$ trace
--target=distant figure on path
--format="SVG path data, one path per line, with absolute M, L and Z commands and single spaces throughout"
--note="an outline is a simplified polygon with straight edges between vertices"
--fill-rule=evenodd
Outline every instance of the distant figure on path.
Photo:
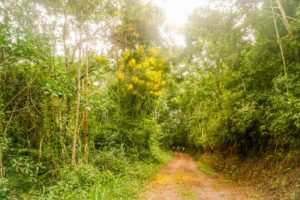
M 175 153 L 176 149 L 176 147 L 174 146 L 172 147 L 173 155 Z
M 185 147 L 181 147 L 181 152 L 184 153 L 185 149 Z
M 179 154 L 181 149 L 180 146 L 177 146 L 177 153 Z

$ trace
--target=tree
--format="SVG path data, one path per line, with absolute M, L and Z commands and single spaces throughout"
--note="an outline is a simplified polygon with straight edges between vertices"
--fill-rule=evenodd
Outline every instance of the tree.
M 133 49 L 137 46 L 146 45 L 144 46 L 152 45 L 159 46 L 161 42 L 161 38 L 159 32 L 159 24 L 161 24 L 163 19 L 163 15 L 160 9 L 150 2 L 146 4 L 139 0 L 125 0 L 121 5 L 119 18 L 120 22 L 116 24 L 112 31 L 111 40 L 114 45 L 118 48 L 123 50 L 127 49 Z

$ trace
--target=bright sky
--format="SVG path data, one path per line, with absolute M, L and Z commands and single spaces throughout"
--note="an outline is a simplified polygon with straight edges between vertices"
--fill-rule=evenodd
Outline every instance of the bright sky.
M 189 16 L 193 13 L 194 9 L 202 6 L 206 6 L 209 4 L 210 0 L 152 0 L 155 4 L 163 9 L 165 13 L 166 17 L 166 24 L 173 26 L 175 26 L 175 28 L 174 32 L 166 33 L 167 34 L 163 33 L 166 37 L 172 37 L 176 44 L 176 45 L 183 46 L 185 45 L 185 40 L 183 35 L 176 32 L 176 28 L 179 28 L 187 22 Z
M 167 22 L 171 23 L 177 26 L 180 26 L 187 22 L 189 15 L 191 15 L 192 14 L 194 9 L 199 7 L 201 6 L 205 6 L 209 4 L 210 0 L 153 0 L 153 2 L 164 10 L 166 14 Z

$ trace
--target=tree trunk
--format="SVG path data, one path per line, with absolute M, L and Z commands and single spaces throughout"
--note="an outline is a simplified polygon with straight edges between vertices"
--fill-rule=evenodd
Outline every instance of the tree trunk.
M 89 85 L 88 81 L 89 65 L 88 60 L 85 66 L 85 98 L 86 104 L 84 112 L 84 155 L 86 162 L 88 159 L 88 144 L 89 140 L 88 127 L 88 116 L 89 112 L 88 99 L 88 93 Z
M 69 50 L 67 46 L 67 42 L 68 26 L 68 17 L 66 12 L 66 8 L 65 7 L 64 16 L 63 34 L 63 45 L 64 51 L 65 57 L 64 55 L 65 62 L 65 66 L 66 74 L 69 75 L 70 71 L 70 62 L 68 58 L 69 56 Z M 64 140 L 69 130 L 70 125 L 71 113 L 71 97 L 68 96 L 66 100 L 66 118 L 65 125 L 63 133 Z M 69 90 L 69 86 L 67 86 L 68 88 Z M 62 150 L 63 152 L 63 149 Z
M 277 0 L 277 5 L 281 13 L 281 15 L 283 19 L 283 23 L 288 32 L 290 33 L 290 29 L 291 31 L 290 27 L 289 20 L 288 22 L 287 16 L 283 7 L 280 0 Z
M 282 45 L 280 41 L 280 37 L 278 29 L 276 20 L 275 13 L 273 5 L 273 0 L 271 0 L 272 15 L 275 29 L 276 32 L 277 42 L 279 46 L 281 54 L 281 56 L 283 64 L 284 75 L 287 80 L 287 74 L 286 63 L 284 54 Z M 288 87 L 286 84 L 286 89 L 288 93 Z
M 72 157 L 71 164 L 74 165 L 76 164 L 76 153 L 77 139 L 79 132 L 78 134 L 79 126 L 79 121 L 80 103 L 80 87 L 81 67 L 80 61 L 79 60 L 77 75 L 77 99 L 76 103 L 75 120 L 75 128 L 73 136 L 72 154 Z
M 283 17 L 283 23 L 285 27 L 289 34 L 293 33 L 292 32 L 290 24 L 288 20 L 288 18 L 284 9 L 282 5 L 280 0 L 277 0 L 277 5 L 281 13 L 282 19 Z M 297 63 L 299 63 L 299 54 L 297 46 L 295 49 L 295 54 Z
M 3 160 L 2 149 L 0 146 L 0 178 L 4 177 L 3 176 L 4 167 L 3 164 Z
M 63 136 L 64 140 L 68 132 L 70 124 L 71 114 L 71 97 L 67 97 L 66 104 L 66 118 L 64 130 L 63 134 L 64 134 Z
M 76 151 L 77 141 L 79 133 L 79 129 L 80 105 L 80 100 L 81 100 L 80 96 L 81 92 L 80 93 L 81 87 L 81 58 L 82 44 L 79 44 L 79 56 L 78 60 L 77 77 L 77 98 L 76 102 L 75 121 L 75 127 L 73 137 L 72 151 L 71 162 L 72 165 L 76 165 Z M 79 41 L 81 41 L 81 26 L 79 29 Z
M 39 163 L 41 161 L 42 153 L 42 148 L 44 137 L 45 136 L 43 133 L 41 140 L 40 139 L 39 150 Z

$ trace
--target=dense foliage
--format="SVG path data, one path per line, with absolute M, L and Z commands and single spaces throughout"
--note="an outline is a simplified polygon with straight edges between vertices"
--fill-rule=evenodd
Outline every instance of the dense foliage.
M 201 149 L 213 151 L 223 151 L 243 155 L 281 151 L 295 151 L 300 149 L 299 118 L 299 52 L 299 1 L 287 1 L 264 1 L 237 1 L 234 5 L 237 9 L 199 9 L 194 12 L 185 28 L 187 47 L 184 54 L 186 61 L 179 64 L 173 75 L 178 84 L 172 85 L 178 93 L 170 95 L 170 105 L 174 106 L 173 111 L 183 113 L 177 117 L 180 122 L 177 129 L 181 130 L 176 137 L 182 142 L 182 134 L 186 135 L 185 143 Z M 285 10 L 284 14 L 279 8 L 279 3 Z M 287 20 L 288 26 L 283 23 Z
M 168 156 L 161 150 L 176 145 L 184 145 L 193 149 L 236 154 L 242 156 L 262 154 L 268 152 L 288 152 L 300 150 L 300 63 L 299 59 L 300 39 L 300 2 L 296 0 L 236 0 L 227 7 L 221 3 L 218 7 L 196 9 L 183 29 L 186 39 L 186 48 L 167 46 L 160 34 L 163 17 L 162 11 L 150 2 L 127 0 L 54 1 L 42 0 L 1 0 L 0 5 L 0 199 L 109 199 L 134 198 L 140 185 L 153 176 Z

